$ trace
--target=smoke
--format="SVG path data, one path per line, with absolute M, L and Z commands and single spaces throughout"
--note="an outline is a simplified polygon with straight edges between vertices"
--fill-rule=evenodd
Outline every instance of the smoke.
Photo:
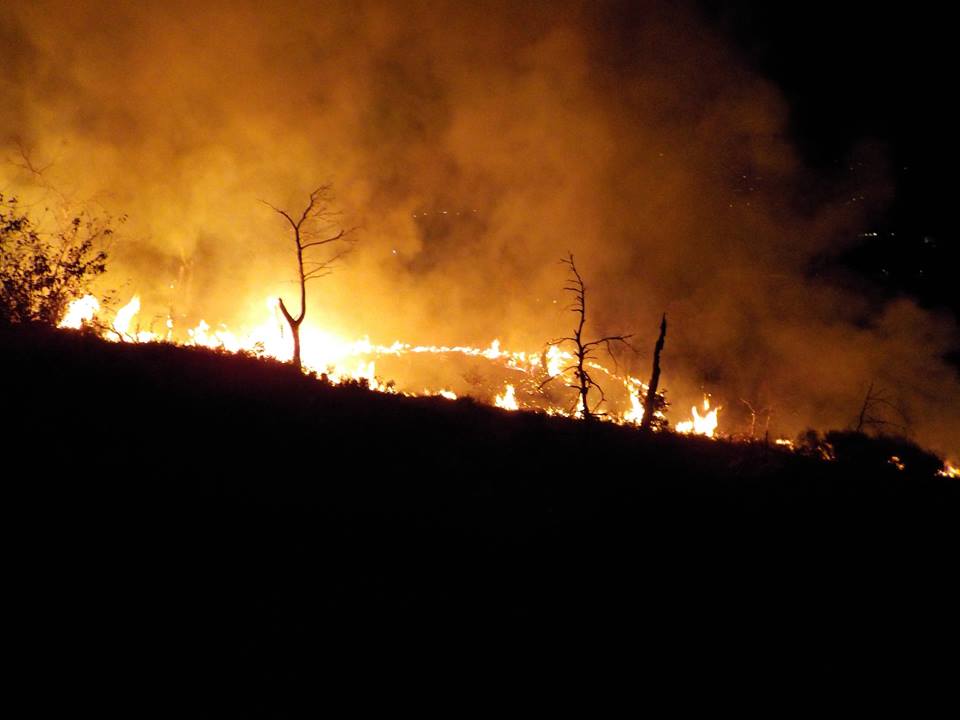
M 588 286 L 589 327 L 598 334 L 636 332 L 642 354 L 626 362 L 645 375 L 662 311 L 671 324 L 663 360 L 667 397 L 682 409 L 708 390 L 726 407 L 728 431 L 746 422 L 742 400 L 773 409 L 772 430 L 792 434 L 807 426 L 845 426 L 855 417 L 870 381 L 901 403 L 916 437 L 943 452 L 960 452 L 960 382 L 940 357 L 956 339 L 955 327 L 906 300 L 883 306 L 809 273 L 811 259 L 855 235 L 890 196 L 880 151 L 865 145 L 850 161 L 872 167 L 868 187 L 818 177 L 805 167 L 788 140 L 786 106 L 774 87 L 750 71 L 728 44 L 699 21 L 694 9 L 670 3 L 410 2 L 15 2 L 0 20 L 0 139 L 7 162 L 0 177 L 4 191 L 25 194 L 53 187 L 75 206 L 92 206 L 129 217 L 111 260 L 109 282 L 143 296 L 145 313 L 240 324 L 262 310 L 266 296 L 292 292 L 292 245 L 283 222 L 262 200 L 297 213 L 314 187 L 331 182 L 344 227 L 358 227 L 357 249 L 336 273 L 312 286 L 307 321 L 343 334 L 392 341 L 485 344 L 497 336 L 507 346 L 534 348 L 570 329 L 560 258 L 572 251 Z M 40 176 L 26 169 L 18 147 L 26 153 Z

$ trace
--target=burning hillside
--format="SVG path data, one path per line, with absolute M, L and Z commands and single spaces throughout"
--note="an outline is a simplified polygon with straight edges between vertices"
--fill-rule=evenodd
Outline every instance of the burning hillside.
M 356 248 L 336 272 L 311 286 L 303 330 L 304 362 L 332 378 L 365 377 L 374 386 L 394 380 L 396 392 L 470 394 L 491 403 L 573 414 L 576 380 L 541 381 L 557 374 L 543 343 L 571 332 L 558 261 L 568 250 L 583 261 L 591 302 L 588 321 L 598 337 L 631 332 L 639 353 L 595 360 L 610 419 L 636 422 L 660 314 L 672 319 L 663 361 L 668 420 L 674 428 L 731 435 L 794 438 L 808 428 L 854 427 L 868 386 L 882 388 L 894 410 L 875 419 L 942 453 L 960 457 L 960 382 L 947 354 L 958 345 L 955 321 L 903 295 L 877 299 L 854 282 L 818 271 L 817 259 L 842 252 L 872 225 L 894 194 L 884 153 L 868 142 L 835 159 L 833 175 L 809 166 L 791 138 L 791 116 L 783 95 L 690 5 L 664 2 L 387 2 L 311 3 L 203 2 L 130 3 L 14 0 L 0 20 L 0 159 L 0 190 L 29 204 L 48 228 L 81 211 L 127 217 L 96 295 L 115 289 L 124 311 L 103 310 L 94 318 L 125 336 L 218 346 L 288 358 L 290 337 L 274 299 L 290 297 L 297 280 L 288 227 L 272 208 L 299 208 L 314 183 L 330 183 L 339 225 L 356 231 Z
M 361 381 L 374 391 L 412 395 L 437 395 L 451 399 L 464 395 L 509 410 L 528 409 L 561 416 L 579 417 L 572 375 L 573 354 L 553 344 L 539 352 L 512 351 L 501 348 L 498 339 L 485 348 L 463 346 L 413 345 L 396 341 L 388 345 L 378 345 L 365 338 L 351 341 L 306 326 L 302 336 L 303 367 L 326 378 L 335 385 L 345 381 Z M 169 317 L 161 324 L 162 330 L 143 329 L 138 320 L 141 299 L 137 295 L 115 313 L 111 322 L 100 322 L 104 339 L 123 342 L 164 342 L 253 354 L 289 362 L 293 347 L 275 299 L 266 300 L 263 321 L 255 327 L 236 332 L 223 325 L 215 329 L 202 319 L 197 326 L 181 331 Z M 592 361 L 591 368 L 598 374 L 604 397 L 595 400 L 601 417 L 620 424 L 640 424 L 647 387 L 642 381 Z M 59 326 L 63 328 L 79 328 L 97 323 L 100 304 L 91 294 L 72 303 Z M 719 408 L 711 409 L 705 398 L 702 417 L 694 407 L 692 420 L 677 423 L 677 432 L 714 436 Z M 432 379 L 428 387 L 417 380 Z M 547 385 L 552 378 L 560 382 Z
M 165 716 L 310 717 L 372 697 L 440 699 L 446 711 L 498 690 L 583 689 L 593 701 L 621 687 L 646 706 L 739 695 L 770 707 L 851 688 L 859 708 L 871 688 L 909 688 L 911 703 L 956 684 L 960 596 L 955 583 L 960 489 L 960 307 L 953 167 L 953 25 L 949 4 L 791 3 L 721 0 L 3 0 L 0 22 L 0 416 L 13 546 L 4 599 L 13 599 L 15 683 L 44 717 L 72 716 L 85 705 L 118 717 Z

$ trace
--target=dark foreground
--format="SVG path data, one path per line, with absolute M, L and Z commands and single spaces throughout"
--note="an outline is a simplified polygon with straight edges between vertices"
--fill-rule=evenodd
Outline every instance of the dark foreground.
M 755 699 L 773 689 L 776 707 L 790 707 L 825 690 L 860 688 L 877 696 L 908 685 L 935 691 L 954 686 L 958 661 L 957 525 L 960 483 L 931 476 L 927 467 L 899 472 L 887 463 L 817 461 L 764 447 L 695 440 L 499 411 L 463 401 L 387 397 L 356 388 L 330 388 L 277 364 L 163 346 L 117 346 L 71 334 L 0 330 L 5 506 L 10 532 L 7 579 L 17 672 L 35 707 L 98 708 L 135 717 L 156 709 L 179 716 L 312 716 L 347 694 L 357 706 L 398 697 L 453 697 L 452 713 L 512 687 L 547 697 L 628 695 L 639 709 L 656 696 L 682 706 L 723 696 Z

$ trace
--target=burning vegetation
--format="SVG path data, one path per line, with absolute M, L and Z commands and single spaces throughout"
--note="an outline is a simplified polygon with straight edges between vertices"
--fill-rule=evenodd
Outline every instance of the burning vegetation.
M 651 396 L 649 386 L 633 376 L 620 374 L 593 359 L 561 349 L 552 342 L 541 353 L 504 350 L 496 339 L 486 348 L 464 346 L 412 345 L 396 341 L 389 345 L 376 345 L 366 338 L 351 341 L 306 327 L 302 338 L 300 367 L 333 385 L 358 384 L 372 391 L 409 397 L 435 396 L 453 400 L 466 396 L 508 411 L 524 410 L 577 419 L 601 419 L 614 424 L 643 427 L 644 403 L 657 406 L 655 428 L 662 431 L 669 428 L 664 395 Z M 163 334 L 141 329 L 136 320 L 140 305 L 138 296 L 118 310 L 109 325 L 97 320 L 98 303 L 91 294 L 71 303 L 59 327 L 73 329 L 98 328 L 104 339 L 116 342 L 148 343 L 163 342 L 225 351 L 291 362 L 293 345 L 287 334 L 288 327 L 275 299 L 267 299 L 262 324 L 238 334 L 223 325 L 214 330 L 204 321 L 180 334 L 168 317 Z M 888 464 L 902 471 L 908 461 L 913 468 L 930 465 L 926 453 L 919 454 L 911 443 L 894 438 L 875 445 L 850 439 L 864 436 L 858 430 L 851 433 L 830 432 L 823 437 L 810 430 L 798 442 L 785 438 L 773 438 L 773 446 L 830 461 L 843 457 L 876 454 L 878 447 L 891 447 L 880 451 Z M 731 437 L 722 432 L 719 421 L 720 406 L 712 407 L 709 396 L 704 395 L 701 408 L 692 406 L 690 419 L 675 423 L 676 433 L 714 438 Z M 580 362 L 593 373 L 605 379 L 608 389 L 601 398 L 608 412 L 582 414 L 583 387 L 579 373 Z M 418 388 L 402 381 L 404 371 L 415 376 L 428 371 L 437 377 L 445 371 L 448 386 Z M 950 461 L 928 470 L 945 477 L 958 477 L 958 469 Z M 552 380 L 577 393 L 572 406 L 566 392 L 549 392 Z M 386 382 L 377 367 L 398 373 Z M 657 345 L 661 349 L 665 333 L 665 318 Z M 655 366 L 654 378 L 658 381 L 659 368 Z
M 299 366 L 335 385 L 345 382 L 361 382 L 375 391 L 412 396 L 437 395 L 451 399 L 466 395 L 508 410 L 536 410 L 559 416 L 582 417 L 577 355 L 552 344 L 538 352 L 504 350 L 495 338 L 487 348 L 465 346 L 417 345 L 396 341 L 388 345 L 375 344 L 367 338 L 350 340 L 315 329 L 308 324 L 301 335 Z M 116 342 L 163 342 L 249 354 L 290 362 L 294 360 L 294 344 L 277 299 L 267 298 L 261 324 L 238 332 L 223 324 L 213 328 L 203 319 L 194 327 L 180 330 L 169 317 L 162 323 L 163 331 L 144 329 L 138 322 L 140 299 L 137 295 L 117 310 L 111 321 L 99 318 L 100 306 L 94 295 L 87 295 L 72 302 L 58 327 L 70 329 L 97 328 L 104 339 Z M 598 417 L 620 424 L 641 424 L 647 386 L 635 377 L 620 374 L 591 358 L 583 366 L 607 379 L 610 387 L 601 400 L 611 409 Z M 447 375 L 447 384 L 432 388 L 419 388 L 403 378 L 405 369 L 409 374 Z M 549 382 L 555 380 L 577 391 L 573 404 L 562 390 L 550 391 Z M 692 424 L 677 431 L 713 436 L 713 431 Z
M 816 261 L 855 242 L 891 198 L 883 160 L 869 147 L 837 161 L 852 174 L 828 178 L 808 166 L 792 141 L 785 99 L 686 4 L 665 3 L 394 3 L 370 0 L 318 9 L 309 3 L 136 3 L 15 1 L 0 23 L 0 58 L 9 70 L 0 83 L 2 189 L 34 210 L 45 238 L 71 217 L 130 217 L 110 253 L 110 271 L 85 290 L 97 298 L 55 314 L 68 327 L 85 321 L 113 340 L 154 340 L 231 349 L 295 361 L 298 350 L 304 367 L 332 380 L 362 379 L 381 391 L 451 395 L 564 415 L 601 415 L 609 421 L 744 438 L 794 439 L 807 428 L 853 427 L 869 382 L 908 418 L 891 417 L 875 395 L 863 419 L 870 432 L 901 430 L 944 455 L 960 453 L 960 384 L 947 356 L 958 340 L 954 322 L 904 296 L 878 302 L 817 271 Z M 568 250 L 582 262 L 591 303 L 581 358 L 555 260 Z M 664 313 L 671 322 L 659 375 L 649 354 Z M 616 362 L 591 341 L 629 335 L 636 352 L 620 346 Z M 343 271 L 318 279 L 343 257 Z M 308 197 L 319 177 L 327 190 Z M 572 338 L 544 351 L 545 340 Z
M 11 653 L 38 683 L 29 701 L 119 707 L 127 718 L 166 698 L 171 715 L 309 717 L 335 706 L 342 676 L 379 690 L 378 669 L 422 697 L 446 688 L 444 673 L 486 684 L 523 685 L 598 672 L 605 687 L 638 678 L 676 698 L 773 688 L 788 702 L 817 688 L 900 687 L 907 671 L 955 684 L 956 527 L 960 504 L 960 387 L 957 322 L 914 294 L 881 294 L 840 260 L 891 206 L 893 159 L 873 142 L 817 148 L 829 156 L 814 164 L 789 100 L 702 10 L 718 3 L 663 0 L 163 0 L 5 0 L 0 20 L 0 388 L 15 555 L 8 585 L 25 642 Z M 793 70 L 808 78 L 809 37 Z M 858 87 L 865 74 L 836 69 L 841 81 Z

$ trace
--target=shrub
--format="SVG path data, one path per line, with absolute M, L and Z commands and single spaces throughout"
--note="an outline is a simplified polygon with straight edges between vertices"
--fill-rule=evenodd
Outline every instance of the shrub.
M 81 215 L 73 217 L 62 230 L 51 233 L 42 233 L 14 197 L 6 198 L 0 193 L 0 321 L 11 323 L 36 323 L 54 326 L 59 322 L 70 302 L 88 293 L 93 280 L 105 271 L 107 256 L 104 246 L 113 232 L 108 221 Z

